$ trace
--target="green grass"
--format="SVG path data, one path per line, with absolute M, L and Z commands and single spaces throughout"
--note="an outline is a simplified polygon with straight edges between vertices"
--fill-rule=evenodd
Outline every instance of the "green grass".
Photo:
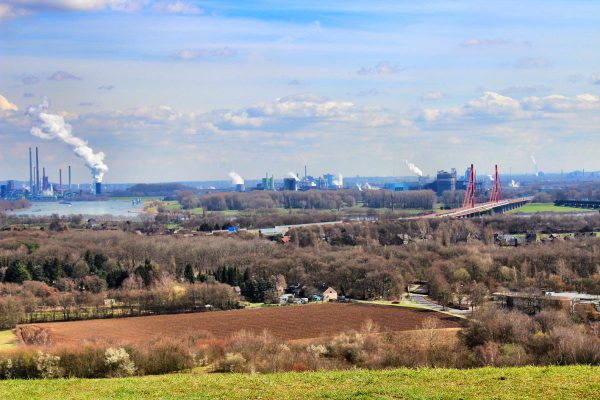
M 10 350 L 16 348 L 17 344 L 17 338 L 11 330 L 3 330 L 5 331 L 0 331 L 0 352 L 3 351 Z
M 553 212 L 558 213 L 562 213 L 579 212 L 577 213 L 586 212 L 590 212 L 594 210 L 570 207 L 556 206 L 552 203 L 529 203 L 522 207 L 507 212 L 513 214 L 530 213 Z
M 550 367 L 490 368 L 463 370 L 433 369 L 401 369 L 381 371 L 370 371 L 360 370 L 337 372 L 259 374 L 206 374 L 186 373 L 169 375 L 119 379 L 20 380 L 0 382 L 0 392 L 5 399 L 44 399 L 48 400 L 85 399 L 259 399 L 328 399 L 332 400 L 365 399 L 596 399 L 600 391 L 600 367 L 577 366 L 572 367 Z

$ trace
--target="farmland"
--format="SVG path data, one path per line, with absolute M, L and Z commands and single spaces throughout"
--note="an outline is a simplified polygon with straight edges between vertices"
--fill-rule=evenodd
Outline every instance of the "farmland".
M 431 315 L 438 320 L 438 328 L 458 328 L 460 325 L 457 318 L 426 310 L 371 305 L 339 304 L 317 304 L 302 306 L 278 307 L 200 313 L 127 318 L 104 320 L 94 320 L 71 322 L 62 322 L 34 325 L 48 330 L 54 343 L 67 344 L 74 344 L 101 339 L 111 342 L 126 343 L 143 343 L 155 337 L 174 337 L 186 332 L 207 331 L 215 336 L 227 336 L 237 331 L 243 330 L 259 333 L 267 328 L 276 339 L 289 340 L 299 340 L 326 337 L 348 330 L 357 330 L 368 320 L 372 320 L 383 331 L 406 331 L 420 329 L 424 320 Z M 20 329 L 30 329 L 28 325 L 23 325 Z
M 593 210 L 578 208 L 570 207 L 556 206 L 551 203 L 531 203 L 521 207 L 510 211 L 507 213 L 514 214 L 544 213 L 585 213 L 594 212 Z
M 117 379 L 20 380 L 0 382 L 0 391 L 6 398 L 55 399 L 177 399 L 293 399 L 322 398 L 333 399 L 448 399 L 513 399 L 517 398 L 538 399 L 588 399 L 596 397 L 600 389 L 600 371 L 598 367 L 580 366 L 558 367 L 486 368 L 463 370 L 435 369 L 399 369 L 380 371 L 361 370 L 334 372 L 256 374 L 202 374 L 190 373 Z

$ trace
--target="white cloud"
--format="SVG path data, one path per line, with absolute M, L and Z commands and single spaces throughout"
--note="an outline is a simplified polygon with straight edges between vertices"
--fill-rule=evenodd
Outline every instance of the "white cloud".
M 550 117 L 565 113 L 581 112 L 600 109 L 600 98 L 592 94 L 582 94 L 570 97 L 556 94 L 541 97 L 531 96 L 519 100 L 493 92 L 489 91 L 479 98 L 471 100 L 461 106 L 442 109 L 426 108 L 419 113 L 418 119 L 427 122 L 465 118 L 474 119 L 489 119 L 506 121 L 515 119 L 538 118 Z
M 68 72 L 64 71 L 56 71 L 48 77 L 48 80 L 53 81 L 60 81 L 77 80 L 81 80 L 81 78 L 74 75 Z
M 548 92 L 552 90 L 552 88 L 548 86 L 542 85 L 515 85 L 517 86 L 512 86 L 502 89 L 499 93 L 506 95 L 530 95 L 543 92 Z
M 121 12 L 136 12 L 144 10 L 149 10 L 160 13 L 181 14 L 197 14 L 202 13 L 202 10 L 192 3 L 184 1 L 165 1 L 152 4 L 151 0 L 4 0 L 0 5 L 0 20 L 5 19 L 29 15 L 48 10 L 53 10 L 79 12 L 89 12 L 107 10 Z
M 512 116 L 517 114 L 520 110 L 520 105 L 518 101 L 506 96 L 504 96 L 494 92 L 485 92 L 483 96 L 478 99 L 470 100 L 463 108 L 463 113 L 466 115 L 479 115 L 502 116 Z
M 323 124 L 352 123 L 358 126 L 380 126 L 392 124 L 394 121 L 388 113 L 377 107 L 361 107 L 347 101 L 336 101 L 312 95 L 297 95 L 277 99 L 273 101 L 237 110 L 216 111 L 210 114 L 210 124 L 222 129 L 243 128 L 256 128 L 260 127 L 266 129 L 282 128 L 294 130 L 301 126 L 316 124 Z
M 538 57 L 536 58 L 524 58 L 520 59 L 515 62 L 515 68 L 524 69 L 546 68 L 550 66 L 550 61 L 545 58 Z
M 584 111 L 598 109 L 600 105 L 599 98 L 598 96 L 591 94 L 582 94 L 571 97 L 556 94 L 542 97 L 532 96 L 522 100 L 523 108 L 527 110 L 540 111 L 559 113 L 565 112 Z
M 361 67 L 357 72 L 357 74 L 362 75 L 389 75 L 396 74 L 402 71 L 400 67 L 387 61 L 382 61 L 372 67 Z
M 179 14 L 199 14 L 203 12 L 202 10 L 195 5 L 187 2 L 179 1 L 173 2 L 161 2 L 153 5 L 152 10 L 164 13 Z
M 12 103 L 2 95 L 0 95 L 0 111 L 17 111 L 18 107 L 14 104 Z
M 429 101 L 438 100 L 442 99 L 444 97 L 442 92 L 438 91 L 432 91 L 430 92 L 425 93 L 420 97 L 422 101 L 423 100 Z
M 473 38 L 462 41 L 460 45 L 463 47 L 483 47 L 494 46 L 507 45 L 512 43 L 512 41 L 508 39 L 501 38 L 489 39 L 481 39 Z
M 191 61 L 200 59 L 215 58 L 233 58 L 236 54 L 235 50 L 228 47 L 222 47 L 224 48 L 206 49 L 186 49 L 182 50 L 175 54 L 172 58 L 182 61 Z

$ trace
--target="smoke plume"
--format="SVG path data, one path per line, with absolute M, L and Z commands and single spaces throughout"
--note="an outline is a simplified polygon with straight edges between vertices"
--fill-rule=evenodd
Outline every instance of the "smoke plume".
M 237 185 L 242 184 L 243 186 L 244 182 L 244 179 L 238 174 L 234 171 L 232 171 L 227 175 L 231 178 L 232 184 Z
M 334 179 L 333 182 L 334 185 L 341 187 L 343 186 L 343 175 L 340 173 L 338 173 L 338 175 L 337 179 Z
M 424 176 L 423 175 L 423 172 L 414 164 L 410 162 L 407 160 L 405 160 L 406 165 L 407 165 L 411 172 L 415 174 L 420 177 Z
M 291 178 L 295 179 L 297 181 L 299 180 L 298 176 L 294 173 L 292 172 L 288 172 L 288 176 Z
M 532 161 L 534 165 L 535 175 L 538 176 L 539 174 L 538 165 L 535 157 L 533 154 L 530 156 Z
M 519 188 L 520 184 L 514 180 L 511 180 L 510 187 L 513 188 Z
M 95 153 L 92 148 L 88 146 L 87 142 L 73 135 L 71 126 L 65 122 L 62 116 L 48 113 L 49 102 L 47 98 L 44 98 L 43 102 L 36 107 L 30 107 L 27 112 L 28 115 L 35 119 L 35 125 L 30 129 L 31 134 L 42 139 L 47 140 L 57 139 L 71 146 L 75 154 L 84 160 L 86 166 L 90 169 L 95 182 L 102 182 L 104 174 L 108 171 L 108 167 L 104 162 L 105 154 L 102 152 Z

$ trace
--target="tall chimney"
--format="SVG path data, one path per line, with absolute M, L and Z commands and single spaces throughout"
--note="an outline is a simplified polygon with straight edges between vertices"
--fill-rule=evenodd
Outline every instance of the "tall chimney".
M 306 179 L 307 175 L 307 167 L 305 164 L 305 174 L 304 176 Z
M 39 196 L 40 190 L 40 186 L 39 167 L 38 148 L 36 145 L 36 169 L 35 167 L 36 175 L 36 194 L 38 194 Z
M 59 193 L 62 193 L 62 169 L 59 169 Z
M 95 185 L 95 189 L 96 195 L 101 195 L 102 193 L 102 186 L 101 182 L 96 182 Z
M 70 194 L 71 190 L 71 167 L 69 164 L 68 169 L 68 191 Z
M 46 180 L 45 167 L 42 167 L 42 173 L 43 171 L 42 178 L 42 190 L 45 190 L 46 189 L 45 184 Z
M 32 155 L 32 151 L 30 146 L 29 148 L 29 181 L 30 195 L 33 194 L 33 174 Z

